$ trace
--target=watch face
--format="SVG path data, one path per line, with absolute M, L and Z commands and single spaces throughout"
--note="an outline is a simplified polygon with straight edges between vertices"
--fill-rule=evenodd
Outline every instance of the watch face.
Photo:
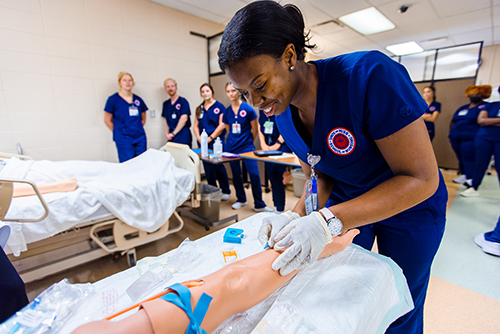
M 333 237 L 338 235 L 342 232 L 343 226 L 342 222 L 338 219 L 336 218 L 334 218 L 329 220 L 328 225 L 329 231 L 331 232 L 332 236 Z

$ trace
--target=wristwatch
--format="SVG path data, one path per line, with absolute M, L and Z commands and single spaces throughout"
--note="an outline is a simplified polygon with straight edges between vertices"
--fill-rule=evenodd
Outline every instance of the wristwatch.
M 329 209 L 325 208 L 322 209 L 318 211 L 323 214 L 326 220 L 327 226 L 333 238 L 334 236 L 340 235 L 343 229 L 343 225 L 342 221 L 335 216 Z

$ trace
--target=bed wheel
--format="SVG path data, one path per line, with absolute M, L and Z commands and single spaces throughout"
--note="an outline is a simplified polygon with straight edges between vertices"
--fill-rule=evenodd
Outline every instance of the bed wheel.
M 135 248 L 128 251 L 127 250 L 126 257 L 127 255 L 127 260 L 129 267 L 133 267 L 135 266 L 137 261 L 136 258 L 136 253 Z
M 209 227 L 207 224 L 205 227 L 206 232 L 207 231 L 209 231 Z

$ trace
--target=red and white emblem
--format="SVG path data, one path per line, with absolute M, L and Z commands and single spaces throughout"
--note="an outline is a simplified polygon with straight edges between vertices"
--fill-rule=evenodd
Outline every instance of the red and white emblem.
M 180 104 L 176 104 L 175 108 L 177 109 L 175 110 L 180 110 L 181 109 L 181 105 Z
M 245 110 L 241 110 L 240 113 L 241 118 L 242 117 L 246 117 L 247 113 L 247 111 Z
M 140 101 L 136 99 L 134 102 L 135 105 L 138 106 L 140 105 Z
M 350 131 L 344 128 L 339 127 L 332 130 L 329 134 L 327 138 L 328 146 L 332 152 L 338 155 L 347 155 L 351 153 L 354 149 L 356 145 L 356 142 L 354 137 Z
M 434 110 L 435 112 L 436 108 L 435 106 L 431 106 L 430 108 L 429 106 L 429 110 L 433 112 Z
M 220 113 L 220 109 L 218 108 L 214 108 L 214 114 L 216 114 L 216 115 Z

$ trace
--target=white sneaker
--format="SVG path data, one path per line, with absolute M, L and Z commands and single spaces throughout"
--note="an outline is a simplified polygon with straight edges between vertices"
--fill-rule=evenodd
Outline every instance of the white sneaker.
M 462 184 L 466 181 L 466 176 L 462 174 L 462 175 L 457 178 L 453 179 L 453 182 L 457 183 Z
M 274 209 L 273 209 L 269 207 L 265 206 L 266 207 L 258 208 L 254 208 L 254 211 L 257 212 L 274 212 Z
M 472 186 L 472 182 L 473 180 L 472 179 L 468 179 L 462 184 L 467 188 L 473 187 Z
M 460 193 L 461 196 L 468 197 L 476 197 L 480 195 L 479 192 L 472 187 L 469 188 Z
M 500 256 L 500 243 L 493 242 L 485 240 L 484 236 L 484 232 L 483 234 L 478 234 L 474 239 L 475 242 L 478 246 L 482 248 L 483 252 L 493 255 L 498 256 Z
M 236 202 L 232 205 L 232 209 L 236 209 L 235 210 L 239 209 L 243 206 L 247 205 L 249 203 L 245 202 Z
M 223 193 L 221 197 L 221 200 L 225 201 L 229 200 L 230 196 L 230 194 L 225 194 Z

